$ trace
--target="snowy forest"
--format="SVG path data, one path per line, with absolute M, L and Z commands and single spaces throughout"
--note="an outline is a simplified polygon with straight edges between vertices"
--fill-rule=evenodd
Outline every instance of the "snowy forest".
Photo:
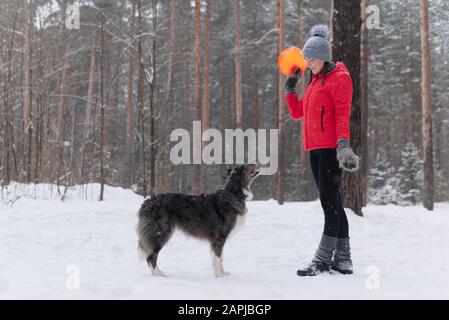
M 0 299 L 102 299 L 197 300 L 197 306 L 212 300 L 264 300 L 260 305 L 271 304 L 270 300 L 349 299 L 449 299 L 449 259 L 444 253 L 449 240 L 449 0 L 1 0 L 0 11 Z M 287 50 L 303 53 L 308 66 L 298 83 L 291 84 L 295 71 L 283 72 L 279 57 Z M 321 42 L 325 58 L 305 54 L 310 39 Z M 180 157 L 178 145 L 187 136 L 189 153 Z M 175 312 L 166 304 L 159 304 L 170 319 Z M 226 139 L 228 131 L 240 132 L 230 140 Z M 359 166 L 339 168 L 353 160 Z M 224 161 L 210 162 L 213 145 L 213 156 Z M 273 173 L 260 173 L 271 166 Z M 257 167 L 253 156 L 257 147 Z
M 220 186 L 227 164 L 175 165 L 169 161 L 170 132 L 179 127 L 192 131 L 192 121 L 201 119 L 203 128 L 280 129 L 279 170 L 275 175 L 261 176 L 251 187 L 257 200 L 275 199 L 279 202 L 315 200 L 318 195 L 312 178 L 308 157 L 301 143 L 301 123 L 290 120 L 282 91 L 285 77 L 280 74 L 276 62 L 281 50 L 288 47 L 302 47 L 312 25 L 319 23 L 328 25 L 332 31 L 334 58 L 348 64 L 354 80 L 354 96 L 351 119 L 351 146 L 361 158 L 361 170 L 353 174 L 345 173 L 342 188 L 345 204 L 359 214 L 366 203 L 409 205 L 422 204 L 431 211 L 434 202 L 449 201 L 449 55 L 449 2 L 441 0 L 367 1 L 316 0 L 226 0 L 131 0 L 117 1 L 95 0 L 2 0 L 0 4 L 0 183 L 3 189 L 13 182 L 54 184 L 62 198 L 72 186 L 96 182 L 102 185 L 98 198 L 103 200 L 103 185 L 124 187 L 144 196 L 168 191 L 189 193 L 212 192 Z M 378 22 L 367 24 L 377 13 Z

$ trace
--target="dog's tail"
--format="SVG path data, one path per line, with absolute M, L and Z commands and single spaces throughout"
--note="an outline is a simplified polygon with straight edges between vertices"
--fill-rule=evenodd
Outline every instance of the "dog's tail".
M 139 243 L 137 249 L 137 258 L 139 263 L 141 263 L 147 259 L 148 255 L 148 253 L 143 246 Z
M 138 222 L 136 228 L 138 236 L 138 252 L 139 260 L 147 259 L 150 256 L 156 251 L 158 252 L 168 240 L 172 233 L 172 229 L 171 224 L 165 212 L 157 201 L 158 200 L 146 200 L 138 213 Z
M 146 260 L 153 250 L 153 245 L 151 239 L 151 230 L 152 220 L 151 215 L 147 214 L 151 211 L 151 200 L 146 200 L 140 209 L 137 214 L 138 220 L 136 227 L 136 231 L 138 236 L 137 255 L 138 262 L 142 262 Z
M 138 262 L 142 262 L 146 260 L 149 255 L 151 255 L 152 250 L 153 250 L 150 242 L 148 232 L 146 226 L 147 228 L 147 222 L 140 218 L 137 224 L 136 229 L 138 235 L 138 239 L 137 252 Z

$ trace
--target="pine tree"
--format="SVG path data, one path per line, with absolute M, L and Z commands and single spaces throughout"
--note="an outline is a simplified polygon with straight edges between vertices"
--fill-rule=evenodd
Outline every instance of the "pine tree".
M 351 75 L 353 86 L 353 92 L 351 110 L 351 118 L 350 123 L 351 139 L 350 144 L 355 154 L 360 155 L 362 151 L 361 144 L 362 129 L 367 130 L 361 126 L 361 115 L 362 111 L 361 106 L 360 93 L 361 39 L 361 1 L 351 1 L 333 0 L 332 30 L 332 48 L 333 58 L 344 63 L 348 69 Z M 342 180 L 342 185 L 343 189 L 342 198 L 344 206 L 350 208 L 359 216 L 363 216 L 362 208 L 364 200 L 363 189 L 359 187 L 363 184 L 361 171 L 360 170 L 349 175 L 344 174 Z
M 440 202 L 447 201 L 449 192 L 449 183 L 448 176 L 444 171 L 443 169 L 438 169 L 435 171 L 434 190 L 435 194 L 434 194 L 436 202 Z
M 423 166 L 423 162 L 421 158 L 421 152 L 414 143 L 409 142 L 404 147 L 401 154 L 401 164 L 398 170 L 399 183 L 398 188 L 399 193 L 398 204 L 403 205 L 414 205 L 421 201 L 422 201 L 421 194 L 422 182 L 423 176 L 422 172 Z
M 385 153 L 378 153 L 374 165 L 369 173 L 368 180 L 368 194 L 370 202 L 374 204 L 386 204 L 394 202 L 396 197 L 395 184 L 396 179 L 395 178 L 395 169 L 388 160 Z

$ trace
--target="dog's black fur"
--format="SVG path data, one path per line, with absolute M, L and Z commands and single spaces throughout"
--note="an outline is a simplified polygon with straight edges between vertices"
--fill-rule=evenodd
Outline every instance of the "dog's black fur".
M 157 268 L 157 259 L 160 251 L 170 238 L 177 227 L 190 236 L 209 241 L 214 255 L 214 266 L 215 276 L 219 277 L 224 275 L 222 264 L 222 255 L 223 247 L 229 235 L 236 225 L 237 220 L 245 215 L 247 210 L 245 203 L 247 196 L 252 196 L 250 189 L 251 182 L 258 176 L 260 170 L 256 165 L 250 164 L 248 165 L 241 165 L 229 170 L 225 180 L 225 187 L 211 194 L 189 195 L 178 193 L 166 193 L 160 194 L 144 201 L 138 213 L 137 231 L 138 235 L 138 249 L 146 260 L 154 275 L 165 275 Z

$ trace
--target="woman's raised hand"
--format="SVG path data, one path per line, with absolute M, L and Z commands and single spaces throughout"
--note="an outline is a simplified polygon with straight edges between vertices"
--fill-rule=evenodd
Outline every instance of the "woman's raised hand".
M 296 92 L 296 86 L 301 77 L 300 70 L 301 69 L 297 68 L 296 69 L 293 74 L 289 77 L 287 79 L 285 82 L 284 88 L 285 90 L 285 94 L 294 93 Z

